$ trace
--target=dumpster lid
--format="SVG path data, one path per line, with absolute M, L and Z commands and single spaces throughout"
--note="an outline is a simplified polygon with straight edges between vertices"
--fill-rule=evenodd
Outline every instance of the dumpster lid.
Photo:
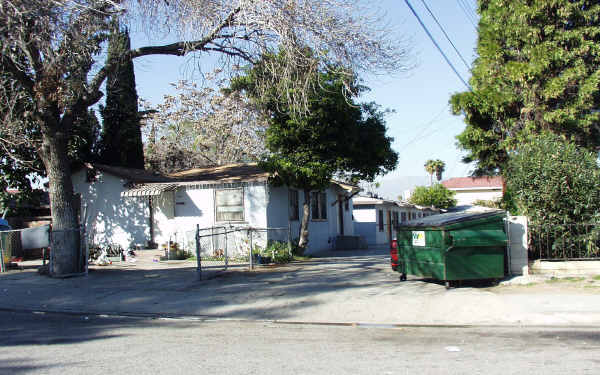
M 410 227 L 440 227 L 452 224 L 474 220 L 505 214 L 504 210 L 494 210 L 490 211 L 473 213 L 461 212 L 454 212 L 435 215 L 414 219 L 403 224 L 403 226 Z

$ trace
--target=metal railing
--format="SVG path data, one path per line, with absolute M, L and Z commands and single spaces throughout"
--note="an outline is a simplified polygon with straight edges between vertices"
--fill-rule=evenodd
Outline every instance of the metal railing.
M 579 260 L 600 259 L 600 224 L 578 223 L 556 224 L 530 224 L 528 228 L 528 237 L 529 259 L 552 260 Z

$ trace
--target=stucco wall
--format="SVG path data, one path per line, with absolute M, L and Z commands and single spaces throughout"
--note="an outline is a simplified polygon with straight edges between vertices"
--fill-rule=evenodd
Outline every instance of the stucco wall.
M 169 240 L 180 243 L 192 237 L 198 224 L 201 229 L 216 226 L 249 226 L 263 228 L 267 227 L 266 212 L 267 199 L 264 185 L 256 185 L 252 186 L 244 186 L 244 222 L 215 222 L 215 210 L 214 199 L 215 189 L 211 188 L 182 187 L 173 192 L 166 192 L 154 200 L 155 241 L 159 244 L 165 243 Z
M 502 194 L 501 190 L 457 190 L 455 197 L 457 200 L 457 205 L 469 205 L 473 204 L 476 200 L 496 200 L 501 198 Z
M 406 221 L 410 220 L 409 213 L 415 213 L 418 217 L 422 217 L 423 214 L 421 210 L 415 208 L 401 207 L 395 205 L 383 203 L 385 204 L 375 204 L 375 208 L 371 209 L 357 209 L 353 210 L 354 220 L 354 229 L 356 234 L 365 237 L 368 245 L 389 245 L 389 241 L 388 226 L 391 225 L 391 221 L 393 218 L 393 212 L 398 212 L 398 219 L 401 224 L 402 222 L 402 218 L 401 213 L 404 212 L 408 215 Z M 383 217 L 384 227 L 383 231 L 379 231 L 379 210 L 383 210 Z M 388 218 L 388 211 L 392 213 L 392 217 Z M 392 238 L 394 234 L 392 230 Z
M 121 198 L 121 192 L 125 190 L 124 185 L 126 181 L 120 178 L 104 173 L 98 172 L 96 181 L 90 183 L 86 181 L 86 170 L 81 170 L 73 174 L 72 179 L 75 193 L 81 193 L 82 206 L 87 205 L 87 227 L 88 237 L 91 244 L 105 245 L 115 243 L 126 249 L 133 244 L 145 244 L 150 239 L 149 224 L 149 207 L 147 198 Z
M 335 237 L 339 235 L 340 231 L 338 213 L 338 203 L 332 206 L 332 203 L 336 201 L 339 193 L 332 188 L 326 189 L 327 199 L 327 220 L 323 221 L 315 221 L 309 218 L 309 243 L 305 254 L 317 254 L 332 249 Z M 268 223 L 268 227 L 287 227 L 289 219 L 289 189 L 285 186 L 281 187 L 269 187 L 269 203 L 267 211 Z M 302 218 L 302 207 L 304 203 L 304 195 L 302 191 L 299 191 L 299 220 L 290 221 L 291 233 L 292 240 L 297 240 L 299 236 L 300 225 Z M 352 204 L 350 200 L 348 210 L 343 209 L 344 219 L 344 235 L 354 235 L 354 228 L 352 220 Z

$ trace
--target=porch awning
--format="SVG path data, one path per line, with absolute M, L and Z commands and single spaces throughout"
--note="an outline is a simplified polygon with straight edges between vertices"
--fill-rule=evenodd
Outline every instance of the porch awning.
M 179 184 L 173 183 L 149 183 L 147 184 L 139 185 L 124 191 L 121 194 L 122 197 L 141 197 L 156 196 L 166 191 L 171 191 L 176 189 Z

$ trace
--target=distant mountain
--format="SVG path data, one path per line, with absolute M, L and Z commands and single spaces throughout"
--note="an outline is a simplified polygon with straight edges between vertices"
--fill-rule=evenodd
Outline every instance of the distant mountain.
M 417 186 L 429 186 L 429 176 L 403 176 L 401 177 L 392 177 L 388 178 L 384 177 L 380 182 L 380 187 L 376 191 L 379 196 L 383 198 L 397 200 L 403 193 L 406 190 L 412 189 Z

